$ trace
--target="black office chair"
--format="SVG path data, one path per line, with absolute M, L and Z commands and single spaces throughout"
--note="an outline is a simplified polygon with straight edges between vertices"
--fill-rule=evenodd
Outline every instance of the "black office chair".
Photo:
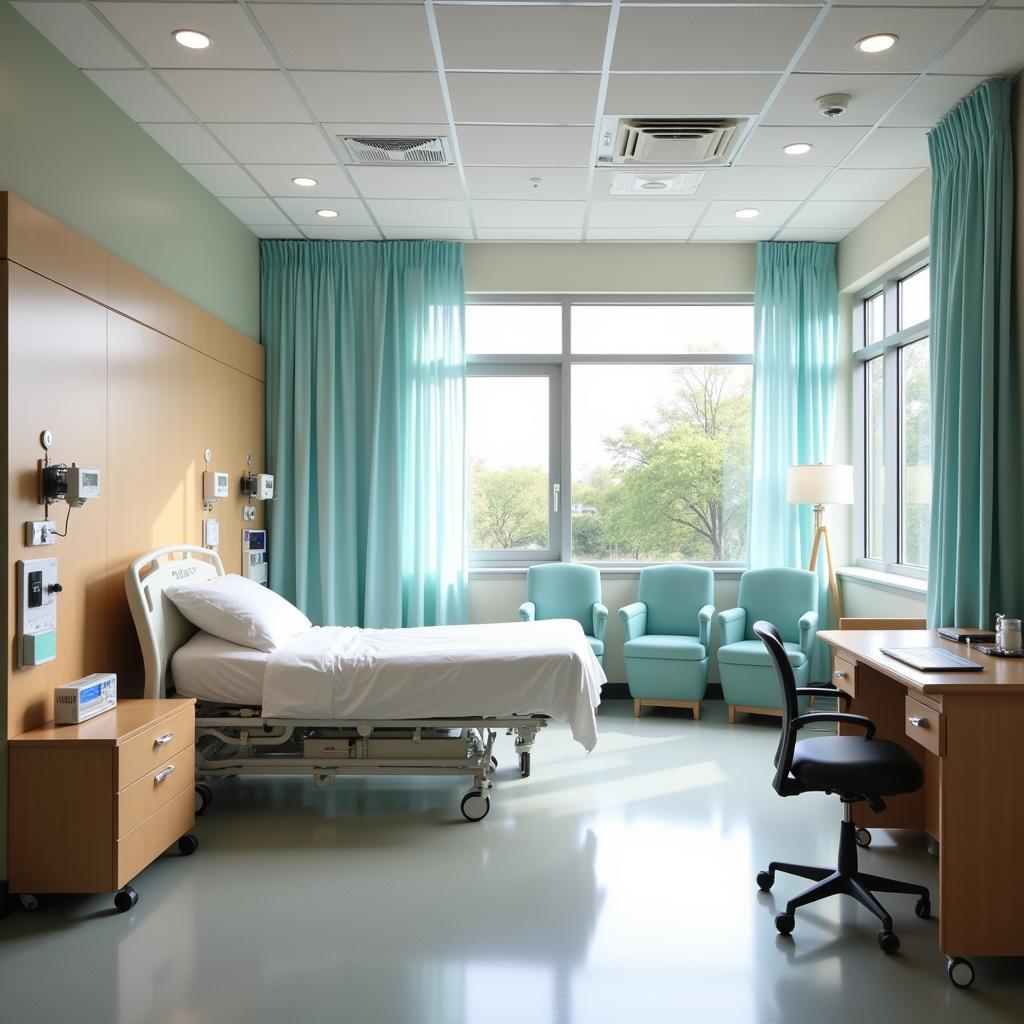
M 836 869 L 773 862 L 756 877 L 760 890 L 770 891 L 777 871 L 813 880 L 816 884 L 787 903 L 785 911 L 774 918 L 777 931 L 788 936 L 795 926 L 795 909 L 837 894 L 850 895 L 879 918 L 883 926 L 877 937 L 881 949 L 889 955 L 898 951 L 900 942 L 892 930 L 892 918 L 875 896 L 875 892 L 912 894 L 918 897 L 914 912 L 921 918 L 930 917 L 930 898 L 928 888 L 860 872 L 852 804 L 864 800 L 875 812 L 885 809 L 882 797 L 913 792 L 923 784 L 923 768 L 896 743 L 874 738 L 875 724 L 865 716 L 840 712 L 814 712 L 798 715 L 798 696 L 837 696 L 849 699 L 844 692 L 823 688 L 796 688 L 793 670 L 779 632 L 770 622 L 758 621 L 752 630 L 765 644 L 776 670 L 782 697 L 782 731 L 775 759 L 773 787 L 783 798 L 811 791 L 837 794 L 844 805 Z M 795 741 L 800 728 L 825 721 L 863 726 L 866 736 L 822 736 Z

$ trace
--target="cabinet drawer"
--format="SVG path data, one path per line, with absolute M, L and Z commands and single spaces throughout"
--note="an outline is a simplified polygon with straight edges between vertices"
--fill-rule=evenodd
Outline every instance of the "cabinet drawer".
M 116 836 L 120 838 L 153 813 L 184 788 L 194 789 L 195 768 L 194 746 L 190 745 L 167 762 L 158 766 L 118 794 L 115 820 Z
M 149 728 L 144 732 L 117 748 L 117 790 L 123 790 L 147 773 L 156 769 L 186 747 L 194 744 L 194 708 L 189 704 L 176 714 Z
M 137 826 L 116 842 L 116 878 L 113 888 L 120 888 L 132 879 L 178 839 L 189 831 L 194 822 L 194 793 L 191 787 L 182 790 Z
M 905 731 L 907 736 L 938 756 L 944 756 L 944 719 L 942 713 L 921 703 L 908 695 L 905 699 Z
M 834 668 L 832 681 L 836 688 L 848 694 L 851 698 L 856 699 L 857 695 L 857 685 L 856 664 L 838 656 L 834 660 Z M 840 710 L 844 706 L 840 703 Z

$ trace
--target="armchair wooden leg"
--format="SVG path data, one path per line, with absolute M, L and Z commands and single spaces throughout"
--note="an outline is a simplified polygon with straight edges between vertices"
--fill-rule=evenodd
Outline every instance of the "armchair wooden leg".
M 699 721 L 701 716 L 701 705 L 700 701 L 693 702 L 692 709 L 693 717 L 694 721 Z
M 635 698 L 634 702 L 634 717 L 639 718 L 641 714 L 642 704 L 641 700 Z
M 729 704 L 728 709 L 728 720 L 729 724 L 734 724 L 736 717 L 736 711 L 735 706 Z

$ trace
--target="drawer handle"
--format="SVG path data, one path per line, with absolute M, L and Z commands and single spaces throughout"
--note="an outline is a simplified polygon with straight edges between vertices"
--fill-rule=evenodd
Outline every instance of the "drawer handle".
M 912 715 L 907 718 L 909 722 L 913 727 L 924 728 L 928 728 L 929 724 L 927 719 L 921 716 Z
M 168 733 L 158 737 L 154 741 L 154 746 L 157 747 L 165 745 L 174 738 L 174 733 Z
M 836 678 L 843 679 L 847 679 L 847 673 L 844 671 L 836 671 L 834 674 Z
M 163 769 L 154 776 L 155 783 L 160 783 L 172 774 L 176 767 L 172 764 Z

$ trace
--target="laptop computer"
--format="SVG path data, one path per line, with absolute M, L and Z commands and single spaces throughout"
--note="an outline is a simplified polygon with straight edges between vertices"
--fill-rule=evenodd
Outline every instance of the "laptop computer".
M 908 648 L 880 648 L 881 652 L 920 671 L 983 671 L 984 666 L 952 653 L 941 647 L 912 647 Z
M 992 631 L 974 628 L 950 627 L 940 627 L 937 632 L 943 637 L 958 643 L 965 643 L 969 641 L 973 644 L 984 643 L 994 643 L 997 635 Z

